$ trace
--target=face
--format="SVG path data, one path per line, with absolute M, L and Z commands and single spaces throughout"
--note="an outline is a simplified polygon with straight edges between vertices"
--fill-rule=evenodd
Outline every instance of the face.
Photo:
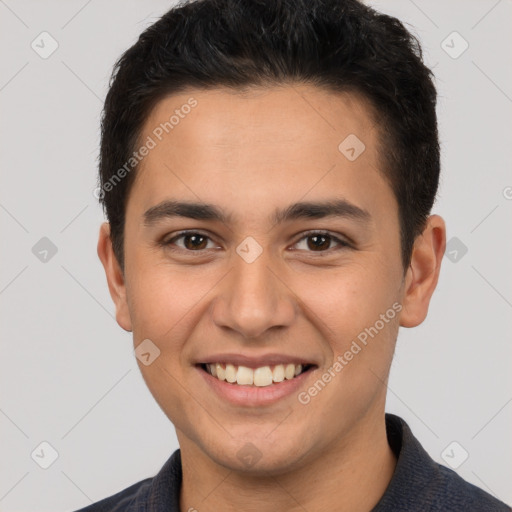
M 288 471 L 338 446 L 366 421 L 383 412 L 387 378 L 399 325 L 407 322 L 402 304 L 413 279 L 412 273 L 404 274 L 400 254 L 398 206 L 392 191 L 383 176 L 377 146 L 378 133 L 365 103 L 354 95 L 333 94 L 307 85 L 240 92 L 193 90 L 161 100 L 147 120 L 140 140 L 153 146 L 140 164 L 126 207 L 124 275 L 106 265 L 110 288 L 117 306 L 117 320 L 124 329 L 132 330 L 135 348 L 145 340 L 146 363 L 138 362 L 144 378 L 156 401 L 175 426 L 182 450 L 186 447 L 211 463 L 242 471 Z M 161 127 L 176 112 L 168 134 Z M 210 208 L 193 208 L 197 202 Z

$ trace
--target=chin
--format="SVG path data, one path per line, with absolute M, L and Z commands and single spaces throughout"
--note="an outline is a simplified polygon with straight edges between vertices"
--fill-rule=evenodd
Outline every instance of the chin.
M 243 437 L 234 437 L 224 444 L 218 444 L 214 447 L 210 446 L 204 447 L 203 451 L 216 463 L 234 472 L 257 476 L 279 475 L 296 469 L 307 453 L 301 437 L 292 438 L 284 436 L 280 438 L 275 438 L 253 436 L 252 438 L 245 436 Z

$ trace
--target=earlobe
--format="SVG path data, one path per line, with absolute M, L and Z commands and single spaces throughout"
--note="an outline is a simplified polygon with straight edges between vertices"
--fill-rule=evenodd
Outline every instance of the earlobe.
M 126 289 L 124 276 L 114 252 L 110 235 L 110 227 L 109 223 L 105 222 L 100 227 L 97 249 L 98 256 L 104 268 L 111 297 L 114 302 L 116 309 L 116 319 L 118 323 L 124 330 L 129 331 L 133 330 L 126 297 Z
M 400 318 L 400 325 L 404 327 L 414 327 L 422 323 L 427 315 L 430 301 L 438 281 L 442 260 L 446 245 L 446 230 L 444 221 L 439 215 L 433 215 L 428 218 L 426 226 L 423 232 L 415 241 L 410 265 L 407 271 L 405 282 L 404 296 L 402 302 L 403 308 Z

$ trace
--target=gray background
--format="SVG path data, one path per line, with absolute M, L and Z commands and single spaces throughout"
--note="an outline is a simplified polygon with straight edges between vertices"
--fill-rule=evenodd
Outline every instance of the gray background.
M 98 152 L 100 112 L 113 62 L 143 31 L 173 4 L 167 1 L 54 1 L 0 0 L 1 75 L 0 80 L 1 123 L 0 129 L 2 185 L 0 189 L 0 217 L 2 236 L 0 275 L 1 339 L 0 456 L 0 510 L 5 511 L 61 511 L 77 509 L 156 473 L 177 445 L 174 429 L 147 390 L 133 356 L 131 335 L 121 330 L 113 319 L 114 311 L 95 247 L 102 213 L 93 195 Z M 389 385 L 387 411 L 402 415 L 434 460 L 447 465 L 440 454 L 448 452 L 452 465 L 466 450 L 470 457 L 456 469 L 461 476 L 512 504 L 512 428 L 511 324 L 512 124 L 512 1 L 456 1 L 395 0 L 371 4 L 411 25 L 423 44 L 427 64 L 434 68 L 440 97 L 438 106 L 443 168 L 439 199 L 433 210 L 446 218 L 451 253 L 444 258 L 440 281 L 426 321 L 416 329 L 401 329 Z M 60 45 L 53 54 L 44 60 L 30 45 L 46 30 Z M 59 453 L 51 467 L 43 469 L 30 456 L 35 449 L 41 463 L 49 462 L 50 451 L 39 446 L 45 440 Z M 44 236 L 58 248 L 41 262 L 45 247 Z M 456 59 L 464 41 L 451 32 L 457 31 L 470 47 Z

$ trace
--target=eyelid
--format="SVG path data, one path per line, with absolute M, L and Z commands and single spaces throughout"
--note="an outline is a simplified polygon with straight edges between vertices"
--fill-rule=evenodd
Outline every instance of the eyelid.
M 302 234 L 301 238 L 297 239 L 293 245 L 295 245 L 306 238 L 310 236 L 317 235 L 324 235 L 329 237 L 330 239 L 338 244 L 338 248 L 332 248 L 325 251 L 306 251 L 310 253 L 324 254 L 333 252 L 339 249 L 348 248 L 353 246 L 349 241 L 344 239 L 337 235 L 325 230 L 310 230 L 303 233 Z
M 200 230 L 194 229 L 187 230 L 183 230 L 178 232 L 170 237 L 166 235 L 162 238 L 160 243 L 164 246 L 168 247 L 177 240 L 187 235 L 198 235 L 202 236 L 206 238 L 210 241 L 214 242 L 213 237 L 209 234 Z M 185 249 L 179 247 L 172 250 L 182 251 L 190 253 L 201 253 L 205 251 L 203 248 L 203 250 L 193 251 Z
M 296 240 L 292 245 L 296 245 L 307 237 L 315 235 L 326 235 L 333 241 L 338 244 L 338 247 L 333 248 L 323 251 L 305 251 L 314 254 L 326 254 L 352 247 L 352 243 L 334 234 L 329 231 L 316 229 L 318 230 L 309 230 L 301 233 L 301 237 Z M 170 237 L 164 237 L 161 242 L 162 246 L 169 247 L 177 240 L 187 235 L 192 235 L 196 234 L 204 237 L 215 243 L 212 237 L 208 233 L 197 230 L 192 229 L 188 230 L 183 230 Z M 184 252 L 191 254 L 195 253 L 199 255 L 205 252 L 208 249 L 203 249 L 195 251 L 184 249 L 180 247 L 170 249 L 172 250 Z

